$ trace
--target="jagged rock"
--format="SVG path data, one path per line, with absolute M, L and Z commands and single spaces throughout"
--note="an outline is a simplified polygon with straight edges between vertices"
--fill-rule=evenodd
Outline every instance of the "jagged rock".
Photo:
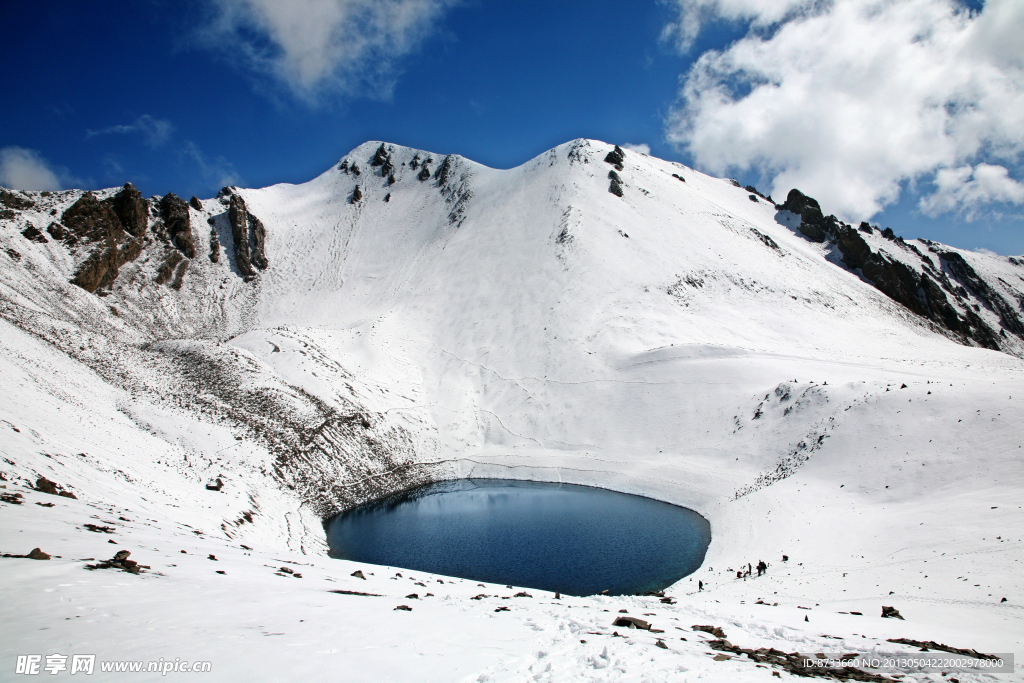
M 66 233 L 64 226 L 56 222 L 51 222 L 46 231 L 55 239 L 60 241 L 64 240 Z
M 394 184 L 396 182 L 396 178 L 394 174 L 392 173 L 390 174 L 389 174 L 387 178 L 387 182 L 389 186 Z
M 620 182 L 621 184 L 621 178 L 615 170 L 610 170 L 608 176 L 609 179 L 613 181 Z
M 193 259 L 195 255 L 195 246 L 191 228 L 188 206 L 186 202 L 173 193 L 169 193 L 162 198 L 160 203 L 161 215 L 168 234 L 175 246 L 189 259 Z
M 425 181 L 429 179 L 431 175 L 429 169 L 425 163 L 420 172 L 417 176 L 417 179 L 421 181 Z
M 967 291 L 951 283 L 941 268 L 935 269 L 931 261 L 915 246 L 896 236 L 888 227 L 881 234 L 900 247 L 917 255 L 924 267 L 923 273 L 882 251 L 875 251 L 864 238 L 862 234 L 874 234 L 875 229 L 864 221 L 856 229 L 839 221 L 833 216 L 824 216 L 815 200 L 794 189 L 789 193 L 786 203 L 779 208 L 801 216 L 800 232 L 815 242 L 832 241 L 841 253 L 843 263 L 851 270 L 860 270 L 864 278 L 893 300 L 920 316 L 932 320 L 961 338 L 965 344 L 969 340 L 986 348 L 998 350 L 1000 346 L 996 333 L 973 311 L 968 308 L 961 314 L 950 302 L 943 289 L 963 300 L 967 298 Z M 1000 316 L 1003 327 L 1020 336 L 1024 336 L 1024 323 L 1013 308 L 980 277 L 959 253 L 950 251 L 939 252 L 933 245 L 929 247 L 944 260 L 951 274 L 973 290 L 976 296 Z
M 355 204 L 359 202 L 362 198 L 362 193 L 359 185 L 356 185 L 350 197 L 349 202 L 351 204 Z
M 617 179 L 613 178 L 610 183 L 609 192 L 619 197 L 623 197 L 623 193 L 622 186 L 621 182 Z
M 394 178 L 393 174 L 395 169 L 392 163 L 390 158 L 387 158 L 381 168 L 381 177 L 389 178 L 389 184 L 394 182 L 393 178 Z
M 351 574 L 351 576 L 365 580 L 366 578 L 362 571 L 361 570 L 357 570 Z
M 748 197 L 750 201 L 757 202 L 758 202 L 758 199 L 756 195 L 752 194 L 751 193 Z
M 30 551 L 30 552 L 27 556 L 28 559 L 41 560 L 47 560 L 52 559 L 50 555 L 42 551 L 37 547 Z
M 409 163 L 410 168 L 415 169 L 419 167 L 419 160 L 420 158 L 418 152 Z
M 248 220 L 248 212 L 244 200 L 238 194 L 232 194 L 230 198 L 229 211 L 229 220 L 231 225 L 237 265 L 243 276 L 252 277 L 256 275 L 250 259 L 250 254 Z
M 219 236 L 211 216 L 210 223 L 211 227 L 210 236 L 210 249 L 209 258 L 212 263 L 218 263 L 219 261 L 220 249 Z
M 21 232 L 22 236 L 31 241 L 32 241 L 44 244 L 49 241 L 37 227 L 31 225 Z
M 131 552 L 127 550 L 120 550 L 113 556 L 112 560 L 118 562 L 124 562 L 131 554 Z
M 817 201 L 794 188 L 789 194 L 786 201 L 780 209 L 796 214 L 801 217 L 800 232 L 813 241 L 821 243 L 835 235 L 838 226 L 834 216 L 824 217 Z
M 21 210 L 32 208 L 36 203 L 19 193 L 13 192 L 6 190 L 0 190 L 0 204 L 10 209 Z
M 212 491 L 220 491 L 224 485 L 222 479 L 218 477 L 213 483 L 207 483 L 205 486 L 206 489 Z
M 625 157 L 624 151 L 617 145 L 615 145 L 613 151 L 608 153 L 604 159 L 605 162 L 612 164 L 616 167 L 617 170 L 622 170 Z
M 376 151 L 374 156 L 371 161 L 371 166 L 376 167 L 384 165 L 388 159 L 388 153 L 384 144 L 382 143 Z
M 439 185 L 444 185 L 448 180 L 453 170 L 454 164 L 454 159 L 453 155 L 447 155 L 442 162 L 434 174 L 434 178 L 438 180 Z
M 108 202 L 100 202 L 92 192 L 86 192 L 63 213 L 61 221 L 77 238 L 91 242 L 99 242 L 115 239 L 119 233 L 124 231 L 120 220 Z
M 685 179 L 681 176 L 677 174 L 673 173 L 672 176 L 673 177 L 683 182 L 686 182 Z
M 349 172 L 349 166 L 348 161 L 347 159 L 342 161 L 338 168 L 338 170 L 342 172 L 347 173 Z
M 79 240 L 102 243 L 78 268 L 71 282 L 89 292 L 109 286 L 116 279 L 120 266 L 137 258 L 142 252 L 142 242 L 132 237 L 125 231 L 120 219 L 112 208 L 112 200 L 99 201 L 92 192 L 87 192 L 63 213 L 61 221 L 67 228 L 65 243 L 73 247 Z
M 387 194 L 386 194 L 383 201 L 387 203 L 388 202 L 390 202 L 391 198 L 391 194 L 389 193 Z
M 148 226 L 148 204 L 139 191 L 130 183 L 126 183 L 122 189 L 111 200 L 114 211 L 127 232 L 137 238 L 144 235 Z
M 351 173 L 358 177 L 361 173 L 360 169 L 356 163 L 353 163 L 350 167 L 350 169 Z
M 197 196 L 193 195 L 189 201 L 189 205 L 194 209 L 198 211 L 203 211 L 203 206 L 201 202 Z
M 260 220 L 251 213 L 247 213 L 252 241 L 251 263 L 257 268 L 264 270 L 270 265 L 265 253 L 266 237 L 266 229 Z

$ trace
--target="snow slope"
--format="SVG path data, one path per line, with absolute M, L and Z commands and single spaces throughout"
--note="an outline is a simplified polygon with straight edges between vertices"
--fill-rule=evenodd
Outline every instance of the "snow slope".
M 1010 331 L 1000 351 L 978 348 L 894 301 L 799 230 L 801 218 L 730 182 L 630 151 L 617 171 L 623 196 L 609 192 L 608 144 L 578 139 L 511 170 L 493 170 L 459 157 L 366 142 L 309 184 L 232 190 L 189 210 L 197 249 L 179 289 L 152 283 L 172 246 L 153 237 L 99 297 L 67 283 L 89 254 L 83 246 L 24 237 L 26 225 L 43 231 L 82 194 L 24 195 L 36 204 L 0 222 L 0 270 L 3 486 L 23 494 L 25 505 L 0 504 L 0 551 L 21 555 L 38 546 L 60 560 L 0 559 L 5 585 L 20 598 L 4 602 L 3 668 L 23 653 L 98 651 L 101 659 L 210 659 L 220 679 L 319 677 L 361 680 L 767 680 L 773 673 L 741 658 L 716 662 L 691 624 L 720 624 L 733 644 L 804 652 L 898 650 L 884 638 L 908 637 L 1024 657 L 1022 467 L 1024 376 L 1021 340 Z M 639 493 L 694 508 L 712 523 L 712 543 L 702 570 L 668 590 L 676 606 L 648 598 L 510 599 L 514 591 L 439 577 L 395 578 L 393 570 L 363 566 L 367 581 L 348 576 L 358 565 L 326 559 L 321 517 L 353 503 L 424 481 L 473 475 L 565 481 Z M 267 270 L 247 279 L 238 267 L 227 207 L 233 193 L 266 228 Z M 103 560 L 116 546 L 82 526 L 92 516 L 114 529 L 113 540 L 155 571 L 141 575 L 82 570 L 84 556 Z M 956 252 L 1011 299 L 1024 283 L 1024 267 L 1003 257 Z M 610 622 L 619 609 L 651 614 L 669 648 L 656 648 L 654 635 L 612 638 Z M 78 501 L 28 490 L 41 475 L 75 492 Z M 762 558 L 771 564 L 767 578 L 736 580 L 735 570 Z M 882 604 L 898 606 L 907 621 L 880 620 Z M 276 569 L 284 562 L 303 563 L 299 582 Z M 378 597 L 331 594 L 333 588 L 382 594 Z M 978 306 L 978 315 L 998 327 L 999 316 Z M 393 611 L 413 591 L 413 612 Z M 896 250 L 872 233 L 873 248 Z

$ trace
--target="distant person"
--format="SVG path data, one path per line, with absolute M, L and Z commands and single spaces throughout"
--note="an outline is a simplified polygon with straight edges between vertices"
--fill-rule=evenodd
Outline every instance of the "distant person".
M 737 579 L 745 578 L 745 575 L 743 571 L 741 570 L 739 571 L 737 571 Z
M 763 575 L 766 571 L 768 565 L 762 560 L 757 564 L 758 575 L 759 577 Z

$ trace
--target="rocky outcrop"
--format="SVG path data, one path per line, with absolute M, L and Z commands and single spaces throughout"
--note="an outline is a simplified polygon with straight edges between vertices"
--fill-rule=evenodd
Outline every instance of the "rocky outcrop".
M 625 152 L 616 144 L 613 151 L 608 153 L 604 159 L 606 163 L 613 164 L 617 170 L 622 171 L 625 158 Z
M 12 192 L 5 189 L 0 191 L 0 205 L 12 210 L 25 210 L 34 206 L 35 202 L 28 198 L 17 192 Z
M 438 180 L 438 185 L 443 185 L 447 183 L 453 171 L 454 163 L 453 155 L 447 155 L 442 162 L 434 174 L 434 178 Z
M 938 258 L 938 265 L 918 247 L 905 241 L 889 228 L 879 231 L 863 221 L 856 229 L 831 215 L 824 216 L 817 201 L 794 189 L 789 194 L 785 203 L 777 208 L 800 216 L 799 232 L 812 242 L 832 244 L 838 251 L 844 266 L 853 271 L 859 271 L 862 277 L 891 299 L 918 315 L 946 329 L 962 343 L 973 344 L 995 350 L 1003 349 L 1007 331 L 1024 340 L 1024 323 L 1014 307 L 974 270 L 961 254 L 924 241 Z M 969 299 L 968 290 L 989 309 L 999 316 L 1001 330 L 996 330 L 973 309 Z M 863 236 L 877 234 L 893 243 L 894 253 L 874 247 Z
M 98 244 L 77 269 L 72 279 L 72 283 L 92 293 L 110 286 L 116 278 L 120 267 L 126 263 L 135 260 L 141 253 L 143 245 L 142 241 L 130 235 L 113 207 L 113 198 L 100 202 L 92 192 L 87 192 L 62 214 L 61 223 L 67 228 L 63 231 L 65 244 L 72 248 L 80 242 Z
M 189 201 L 190 206 L 197 211 L 202 211 L 203 207 L 201 201 L 196 195 L 193 195 Z
M 241 273 L 247 278 L 255 277 L 257 273 L 256 268 L 263 270 L 267 268 L 269 263 L 265 253 L 266 230 L 261 221 L 248 212 L 244 199 L 238 193 L 233 193 L 230 198 L 229 209 L 229 220 L 231 225 L 237 265 Z
M 134 237 L 138 238 L 144 235 L 148 226 L 148 220 L 149 212 L 147 203 L 139 191 L 130 183 L 126 183 L 122 189 L 111 200 L 112 206 L 126 231 Z
M 168 237 L 175 247 L 179 249 L 186 258 L 191 259 L 195 258 L 195 245 L 192 233 L 188 208 L 188 204 L 174 193 L 169 193 L 162 198 L 160 204 L 161 215 Z

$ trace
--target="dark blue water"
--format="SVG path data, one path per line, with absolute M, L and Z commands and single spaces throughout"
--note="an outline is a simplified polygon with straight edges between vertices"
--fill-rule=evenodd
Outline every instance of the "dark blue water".
M 587 486 L 507 480 L 477 479 L 433 484 L 354 508 L 331 519 L 325 527 L 332 557 L 454 576 L 485 582 L 521 586 L 581 596 L 605 592 L 616 595 L 660 590 L 699 569 L 710 541 L 710 524 L 695 511 L 651 499 Z

